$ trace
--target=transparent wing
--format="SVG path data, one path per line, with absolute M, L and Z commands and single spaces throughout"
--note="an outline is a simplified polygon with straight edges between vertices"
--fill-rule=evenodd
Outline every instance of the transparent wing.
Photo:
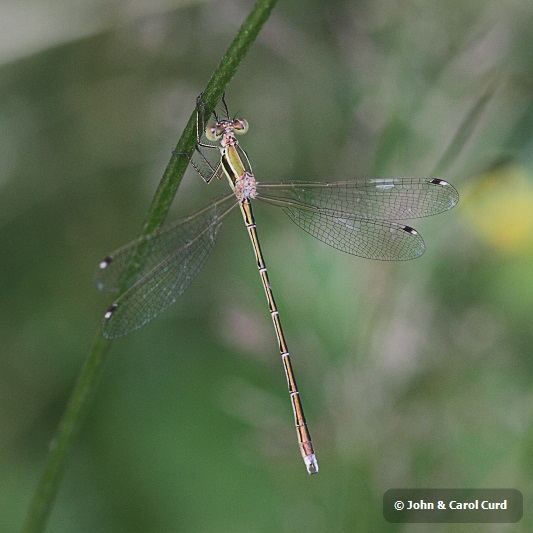
M 383 220 L 404 220 L 434 215 L 450 209 L 456 205 L 459 199 L 458 191 L 445 180 L 407 177 L 403 178 L 374 179 L 363 181 L 352 181 L 328 183 L 306 182 L 257 183 L 258 197 L 273 201 L 290 202 L 294 207 L 298 204 L 321 209 L 344 216 Z
M 104 336 L 111 338 L 123 336 L 139 328 L 149 322 L 174 302 L 185 291 L 204 264 L 213 248 L 217 234 L 223 219 L 237 204 L 234 194 L 230 194 L 192 215 L 179 220 L 154 235 L 139 239 L 119 249 L 101 262 L 95 279 L 97 287 L 101 290 L 117 290 L 125 281 L 130 269 L 130 264 L 140 246 L 146 246 L 141 255 L 143 259 L 136 276 L 131 282 L 129 287 L 108 310 L 105 316 L 103 327 Z
M 375 220 L 362 217 L 346 217 L 324 209 L 303 207 L 298 204 L 288 202 L 284 205 L 278 203 L 293 221 L 304 230 L 319 240 L 337 249 L 350 254 L 370 259 L 389 260 L 407 260 L 416 258 L 423 254 L 425 250 L 424 241 L 417 231 L 410 227 L 389 221 Z

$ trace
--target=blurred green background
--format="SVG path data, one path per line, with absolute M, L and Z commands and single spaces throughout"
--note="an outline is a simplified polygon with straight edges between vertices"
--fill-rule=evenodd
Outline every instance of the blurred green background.
M 459 205 L 449 213 L 412 223 L 426 239 L 427 252 L 420 260 L 402 263 L 373 262 L 337 252 L 298 229 L 281 211 L 258 205 L 256 219 L 320 466 L 320 475 L 309 477 L 299 456 L 282 365 L 250 244 L 238 212 L 225 222 L 212 258 L 181 300 L 150 325 L 114 344 L 89 416 L 77 440 L 47 530 L 51 532 L 261 532 L 428 531 L 428 525 L 389 525 L 382 516 L 382 493 L 396 487 L 513 487 L 524 493 L 524 519 L 513 525 L 435 525 L 431 531 L 532 531 L 533 482 L 533 7 L 530 0 L 367 1 L 288 1 L 280 2 L 227 91 L 229 108 L 248 119 L 251 131 L 243 140 L 259 180 L 320 180 L 426 175 L 451 181 L 462 195 Z M 0 339 L 0 530 L 17 531 L 41 474 L 48 449 L 83 360 L 112 297 L 96 293 L 91 285 L 95 266 L 110 251 L 136 236 L 162 171 L 203 87 L 252 4 L 244 1 L 193 2 L 59 1 L 1 3 L 0 72 Z M 170 219 L 186 214 L 228 188 L 225 183 L 206 184 L 190 169 L 181 186 Z

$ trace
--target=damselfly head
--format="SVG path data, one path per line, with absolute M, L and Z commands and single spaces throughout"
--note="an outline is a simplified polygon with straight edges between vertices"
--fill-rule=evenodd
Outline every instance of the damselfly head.
M 235 119 L 233 120 L 220 120 L 215 124 L 207 127 L 205 133 L 208 140 L 214 142 L 220 142 L 225 136 L 227 139 L 225 144 L 232 144 L 227 140 L 235 134 L 243 135 L 248 131 L 248 122 L 244 119 Z

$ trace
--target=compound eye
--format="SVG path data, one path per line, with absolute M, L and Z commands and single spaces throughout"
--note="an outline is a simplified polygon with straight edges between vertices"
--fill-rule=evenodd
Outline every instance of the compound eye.
M 232 124 L 233 130 L 238 134 L 245 134 L 248 130 L 249 127 L 248 122 L 244 119 L 235 119 Z
M 223 132 L 224 131 L 221 127 L 217 125 L 213 125 L 208 127 L 205 132 L 206 136 L 209 141 L 218 141 L 222 138 Z

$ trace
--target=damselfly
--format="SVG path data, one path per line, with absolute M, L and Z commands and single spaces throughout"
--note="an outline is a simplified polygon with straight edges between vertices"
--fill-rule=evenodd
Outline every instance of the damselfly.
M 259 242 L 251 201 L 259 200 L 282 208 L 294 223 L 319 240 L 339 250 L 361 257 L 383 260 L 407 260 L 420 256 L 425 250 L 424 242 L 416 230 L 397 221 L 434 215 L 451 209 L 458 201 L 458 192 L 449 182 L 439 179 L 406 177 L 325 183 L 298 181 L 266 183 L 256 181 L 247 154 L 239 145 L 236 136 L 248 132 L 248 123 L 243 119 L 230 116 L 223 97 L 221 101 L 222 111 L 213 113 L 215 123 L 207 126 L 202 96 L 197 99 L 197 147 L 190 161 L 206 183 L 227 176 L 232 192 L 215 200 L 194 214 L 178 220 L 153 234 L 131 242 L 108 256 L 100 263 L 96 278 L 97 289 L 110 291 L 125 290 L 106 312 L 103 325 L 103 335 L 109 338 L 124 336 L 149 322 L 181 296 L 206 261 L 213 247 L 222 222 L 234 208 L 239 207 L 252 244 L 278 342 L 290 393 L 300 451 L 308 472 L 312 474 L 319 471 L 280 320 Z M 210 149 L 219 149 L 220 156 L 213 164 L 207 154 Z M 132 269 L 129 264 L 135 259 L 138 264 Z

